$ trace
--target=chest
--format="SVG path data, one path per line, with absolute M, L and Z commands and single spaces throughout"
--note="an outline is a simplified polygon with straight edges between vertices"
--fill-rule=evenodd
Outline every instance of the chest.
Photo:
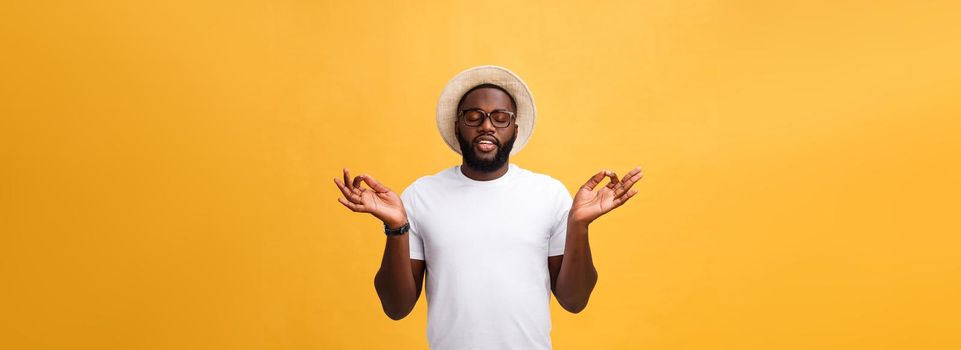
M 426 198 L 420 211 L 418 221 L 425 248 L 433 258 L 453 257 L 462 258 L 474 257 L 495 252 L 499 254 L 519 253 L 528 254 L 538 254 L 546 252 L 551 230 L 555 223 L 556 207 L 549 198 L 520 190 L 504 193 L 500 192 L 463 190 L 452 193 L 448 192 L 437 198 Z

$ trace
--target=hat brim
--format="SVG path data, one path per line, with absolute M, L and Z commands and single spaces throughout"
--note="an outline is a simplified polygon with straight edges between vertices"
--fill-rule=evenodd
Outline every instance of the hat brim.
M 461 98 L 469 89 L 482 84 L 493 84 L 501 87 L 512 96 L 516 105 L 516 123 L 518 127 L 517 137 L 510 155 L 512 156 L 522 149 L 528 141 L 532 133 L 535 121 L 536 112 L 533 98 L 527 85 L 521 78 L 506 68 L 490 65 L 485 65 L 471 68 L 459 73 L 449 81 L 440 96 L 436 112 L 437 126 L 441 135 L 450 148 L 459 154 L 463 154 L 455 134 L 455 125 L 457 117 L 457 108 Z

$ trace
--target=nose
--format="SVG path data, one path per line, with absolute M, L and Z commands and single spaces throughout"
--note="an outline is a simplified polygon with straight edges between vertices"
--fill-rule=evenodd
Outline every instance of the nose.
M 492 118 L 489 116 L 485 118 L 482 121 L 481 125 L 478 126 L 478 130 L 481 132 L 485 132 L 488 133 L 493 134 L 496 130 L 492 123 Z

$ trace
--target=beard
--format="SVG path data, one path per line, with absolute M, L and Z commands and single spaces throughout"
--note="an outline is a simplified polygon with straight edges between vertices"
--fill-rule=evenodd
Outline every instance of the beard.
M 495 171 L 503 166 L 508 160 L 517 135 L 516 130 L 512 137 L 503 144 L 499 144 L 494 158 L 487 160 L 480 158 L 477 154 L 472 141 L 465 140 L 457 129 L 455 132 L 463 157 L 464 164 L 474 170 L 486 173 Z

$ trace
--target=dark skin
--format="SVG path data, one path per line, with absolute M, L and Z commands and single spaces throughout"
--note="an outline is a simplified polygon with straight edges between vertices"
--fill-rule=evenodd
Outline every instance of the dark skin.
M 461 150 L 461 152 L 473 152 L 484 161 L 494 159 L 496 151 L 484 152 L 478 148 L 478 137 L 493 137 L 498 148 L 515 135 L 518 130 L 517 124 L 513 123 L 505 128 L 495 128 L 488 117 L 480 126 L 470 127 L 459 121 L 456 125 L 456 131 L 466 140 L 472 141 L 473 148 L 469 150 Z M 459 111 L 476 108 L 489 112 L 504 110 L 516 113 L 516 109 L 509 96 L 502 91 L 494 88 L 480 88 L 466 95 L 458 108 Z M 471 168 L 465 163 L 460 168 L 462 173 L 469 178 L 479 181 L 487 181 L 496 179 L 504 175 L 507 171 L 510 162 L 507 162 L 495 171 L 485 173 Z
M 614 172 L 603 170 L 592 176 L 576 193 L 568 217 L 565 255 L 547 257 L 552 291 L 561 306 L 569 312 L 577 313 L 585 308 L 597 280 L 597 272 L 593 264 L 588 237 L 589 225 L 599 217 L 622 205 L 636 193 L 631 187 L 642 178 L 641 168 L 637 167 L 628 172 L 621 181 Z M 410 259 L 408 233 L 387 237 L 382 263 L 374 279 L 374 283 L 384 311 L 390 319 L 399 320 L 409 314 L 421 294 L 426 267 L 425 260 Z M 345 167 L 342 180 L 335 178 L 334 181 L 344 196 L 337 200 L 351 211 L 371 214 L 392 228 L 397 228 L 407 222 L 406 212 L 398 195 L 393 191 L 366 174 L 351 179 L 349 171 Z M 473 152 L 484 160 L 494 158 L 496 151 L 482 152 L 478 146 L 478 138 L 487 139 L 493 138 L 498 148 L 519 131 L 516 124 L 503 128 L 495 128 L 487 118 L 479 127 L 469 127 L 458 121 L 456 130 L 464 139 L 472 141 L 473 148 L 461 152 Z M 459 109 L 479 108 L 487 112 L 502 109 L 514 112 L 515 107 L 506 93 L 495 88 L 479 88 L 464 97 Z M 490 172 L 477 171 L 464 164 L 459 168 L 465 176 L 478 181 L 487 181 L 499 178 L 506 173 L 509 161 L 499 168 Z M 595 191 L 605 178 L 610 178 L 609 182 Z M 362 183 L 370 187 L 363 188 Z

